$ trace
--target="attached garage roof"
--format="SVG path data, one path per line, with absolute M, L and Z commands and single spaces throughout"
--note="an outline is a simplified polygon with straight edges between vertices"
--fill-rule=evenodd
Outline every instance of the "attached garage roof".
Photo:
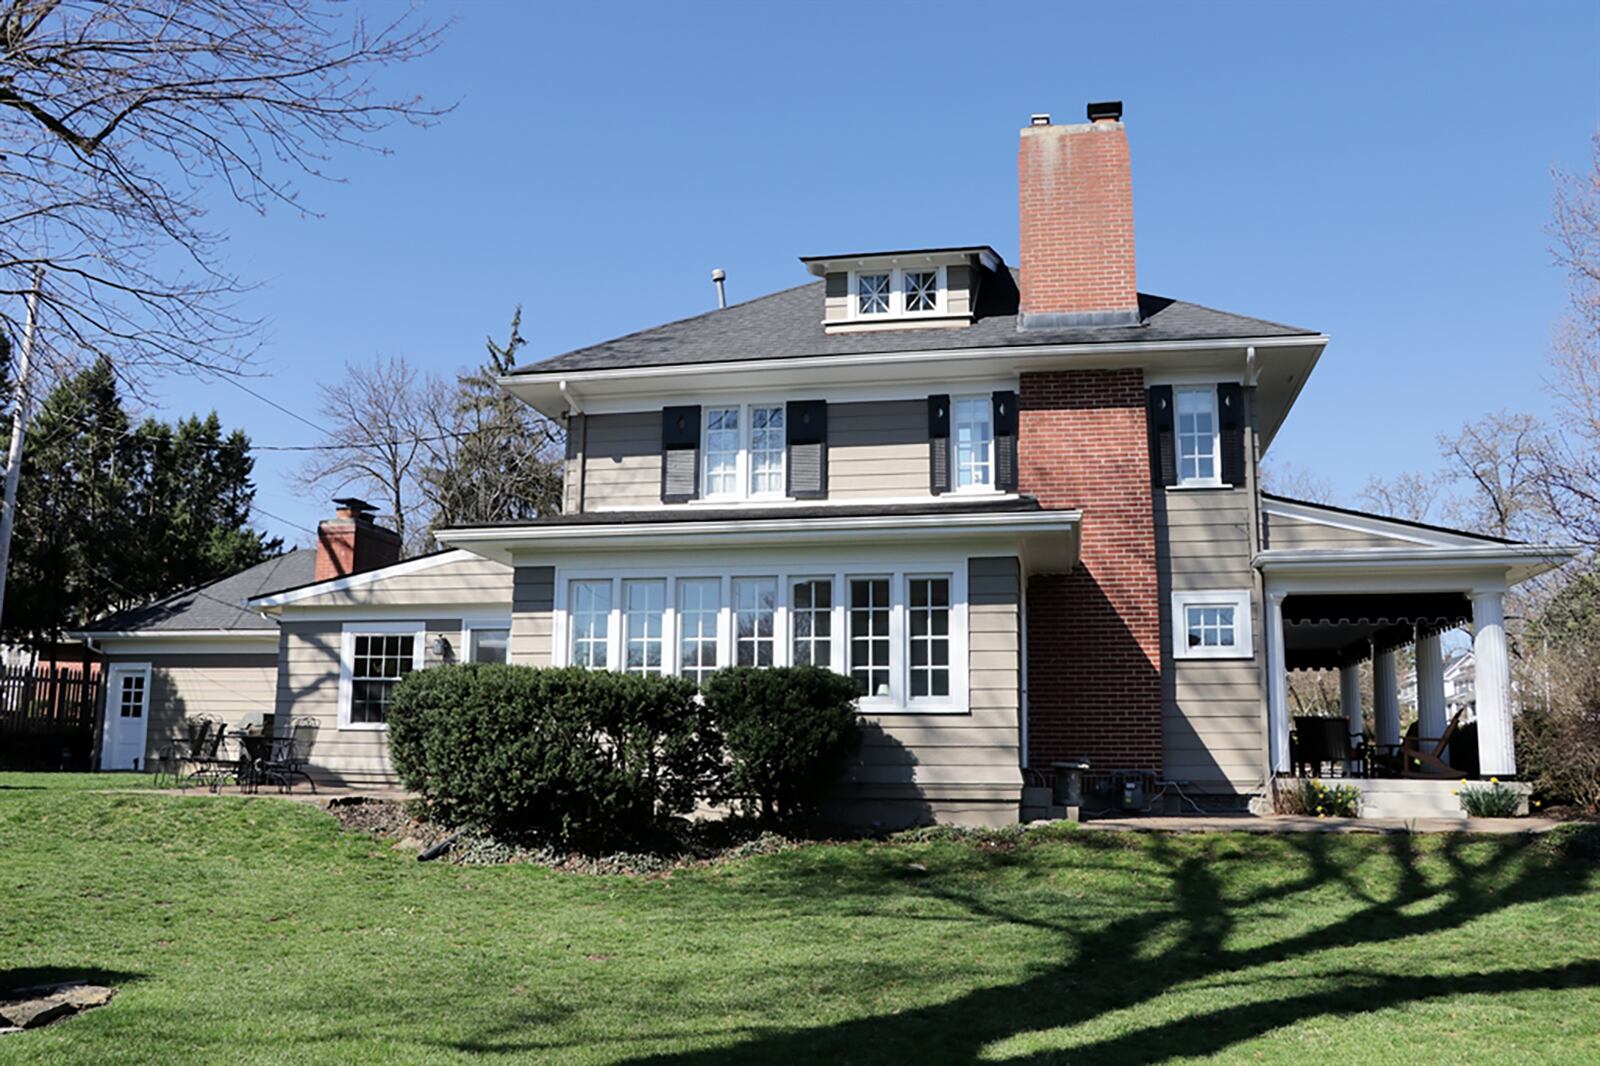
M 149 604 L 117 613 L 98 620 L 82 630 L 85 634 L 186 631 L 274 631 L 278 625 L 244 606 L 244 601 L 274 588 L 306 582 L 314 576 L 316 553 L 314 549 L 296 549 L 214 582 L 168 596 Z

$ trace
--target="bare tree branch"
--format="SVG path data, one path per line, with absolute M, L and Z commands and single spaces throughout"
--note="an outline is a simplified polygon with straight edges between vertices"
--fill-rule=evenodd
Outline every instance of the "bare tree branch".
M 45 363 L 68 364 L 88 355 L 107 354 L 122 366 L 236 374 L 249 356 L 257 324 L 237 313 L 237 300 L 249 287 L 222 265 L 223 235 L 205 225 L 205 196 L 220 183 L 234 199 L 260 212 L 273 203 L 303 209 L 296 178 L 323 175 L 336 147 L 376 149 L 375 136 L 395 122 L 426 124 L 441 113 L 414 98 L 391 98 L 371 80 L 377 71 L 425 55 L 437 46 L 442 29 L 419 23 L 409 9 L 375 28 L 336 0 L 11 0 L 0 17 L 0 217 L 0 328 L 16 336 L 33 267 L 45 266 L 38 339 Z

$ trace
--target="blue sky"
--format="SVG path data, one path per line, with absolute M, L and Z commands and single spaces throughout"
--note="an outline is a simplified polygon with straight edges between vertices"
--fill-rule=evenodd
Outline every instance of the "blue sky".
M 322 217 L 252 216 L 219 202 L 214 221 L 230 230 L 229 263 L 259 285 L 247 308 L 268 323 L 252 389 L 314 421 L 317 383 L 337 377 L 342 363 L 392 353 L 445 372 L 479 361 L 484 334 L 503 335 L 513 306 L 522 303 L 531 360 L 710 308 L 712 267 L 727 269 L 730 299 L 742 300 L 808 280 L 795 257 L 858 248 L 988 243 L 1016 262 L 1016 138 L 1034 110 L 1077 122 L 1087 100 L 1123 99 L 1132 148 L 1140 289 L 1328 332 L 1333 340 L 1271 454 L 1320 474 L 1349 496 L 1371 475 L 1433 465 L 1436 435 L 1494 408 L 1545 410 L 1544 356 L 1566 292 L 1547 250 L 1552 166 L 1581 167 L 1600 116 L 1600 4 L 908 4 L 477 3 L 424 7 L 456 22 L 438 54 L 385 77 L 392 85 L 460 106 L 432 129 L 394 131 L 389 156 L 340 155 L 341 184 L 308 186 L 305 201 Z M 143 401 L 167 416 L 213 408 L 260 444 L 307 444 L 309 427 L 229 385 L 176 377 L 155 381 Z M 257 465 L 262 526 L 300 543 L 327 505 L 293 486 L 294 455 L 263 453 Z

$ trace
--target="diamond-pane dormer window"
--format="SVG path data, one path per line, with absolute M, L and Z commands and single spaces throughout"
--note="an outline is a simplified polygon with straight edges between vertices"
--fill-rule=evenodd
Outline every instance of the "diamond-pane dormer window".
M 904 276 L 905 307 L 907 313 L 924 312 L 932 312 L 937 309 L 938 273 L 935 269 L 928 271 L 907 271 Z
M 857 292 L 859 313 L 864 315 L 887 314 L 890 308 L 890 296 L 891 280 L 889 274 L 863 274 L 858 276 Z

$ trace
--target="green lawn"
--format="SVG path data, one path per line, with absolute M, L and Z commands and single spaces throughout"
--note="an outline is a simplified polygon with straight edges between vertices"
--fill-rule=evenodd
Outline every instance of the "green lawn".
M 1251 1061 L 1600 1061 L 1600 847 L 1572 834 L 1538 844 L 1515 838 L 1128 836 L 1051 829 L 1010 850 L 968 843 L 823 845 L 654 879 L 560 875 L 539 868 L 424 865 L 364 836 L 343 833 L 318 809 L 280 800 L 90 792 L 80 779 L 0 774 L 0 987 L 80 974 L 121 987 L 112 1005 L 41 1031 L 0 1037 L 0 1062 L 451 1061 L 479 1052 L 538 1061 L 869 1062 L 1246 1060 Z

